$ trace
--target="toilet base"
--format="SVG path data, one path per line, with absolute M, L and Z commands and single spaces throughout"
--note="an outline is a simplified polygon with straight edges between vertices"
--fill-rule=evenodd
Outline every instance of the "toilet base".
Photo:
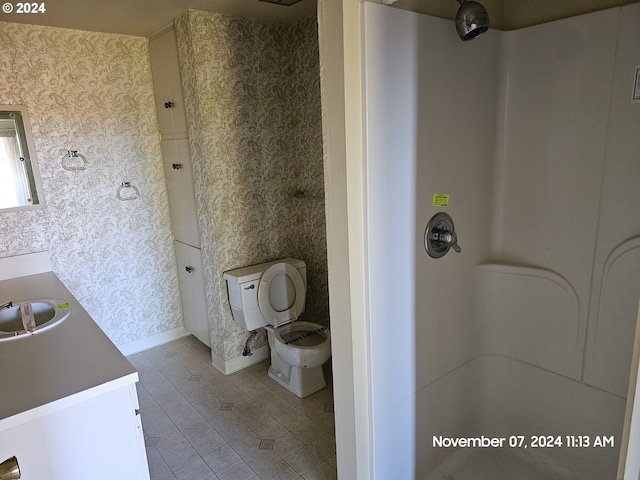
M 322 366 L 314 368 L 299 368 L 286 365 L 280 365 L 280 369 L 273 365 L 273 358 L 268 373 L 269 377 L 300 398 L 308 396 L 324 388 L 326 384 L 323 371 Z
M 271 363 L 268 373 L 269 377 L 300 398 L 304 398 L 320 390 L 326 386 L 322 365 L 312 368 L 295 367 L 290 365 L 281 358 L 276 349 L 274 343 L 274 331 L 272 326 L 266 326 L 268 341 L 270 349 Z

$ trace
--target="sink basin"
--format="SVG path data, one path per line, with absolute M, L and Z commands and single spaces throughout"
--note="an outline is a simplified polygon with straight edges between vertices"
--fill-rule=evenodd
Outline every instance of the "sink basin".
M 5 303 L 0 310 L 0 342 L 14 339 L 35 334 L 54 327 L 69 316 L 71 309 L 70 304 L 63 300 L 47 299 L 39 299 L 26 301 Z

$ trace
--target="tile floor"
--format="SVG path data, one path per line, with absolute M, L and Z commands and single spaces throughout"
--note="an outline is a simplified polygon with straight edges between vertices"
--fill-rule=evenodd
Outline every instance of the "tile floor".
M 331 385 L 304 399 L 299 399 L 267 376 L 268 360 L 227 376 L 223 375 L 211 365 L 210 350 L 194 337 L 188 337 L 128 357 L 139 372 L 138 392 L 151 480 L 337 480 L 333 404 Z

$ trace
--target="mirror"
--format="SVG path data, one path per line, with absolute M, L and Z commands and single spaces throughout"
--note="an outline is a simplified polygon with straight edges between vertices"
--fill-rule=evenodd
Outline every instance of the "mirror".
M 35 152 L 31 138 L 31 132 L 25 105 L 0 105 L 0 212 L 19 210 L 31 208 L 39 208 L 43 207 L 42 190 L 37 164 L 32 161 L 32 156 Z

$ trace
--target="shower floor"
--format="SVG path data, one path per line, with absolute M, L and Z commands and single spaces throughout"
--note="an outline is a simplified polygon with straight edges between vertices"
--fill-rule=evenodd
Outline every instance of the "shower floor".
M 428 476 L 428 480 L 509 480 L 513 479 L 522 480 L 578 480 L 568 472 L 562 472 L 556 467 L 538 462 L 533 458 L 519 454 L 515 451 L 508 450 L 470 449 L 468 450 L 459 450 L 442 463 L 434 473 Z

